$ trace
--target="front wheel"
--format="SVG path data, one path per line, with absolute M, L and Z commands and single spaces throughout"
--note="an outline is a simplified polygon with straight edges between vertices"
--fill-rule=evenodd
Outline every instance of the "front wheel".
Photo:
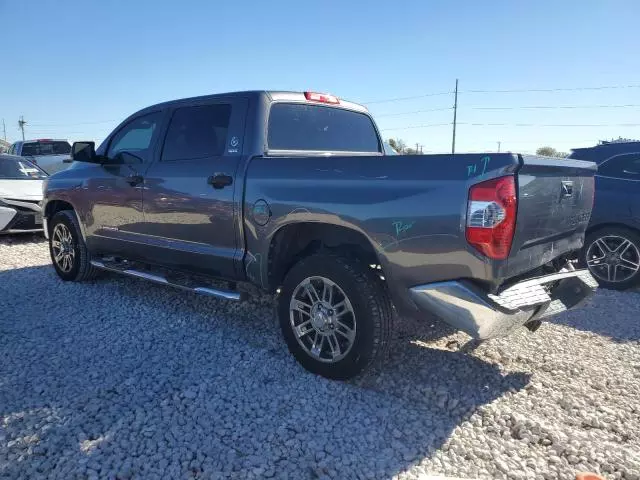
M 392 314 L 391 302 L 384 285 L 372 269 L 358 260 L 331 253 L 319 253 L 303 259 L 290 270 L 286 277 L 280 293 L 278 309 L 281 328 L 290 351 L 302 366 L 311 372 L 333 379 L 349 379 L 368 369 L 374 362 L 384 358 L 391 334 Z
M 637 284 L 640 280 L 640 236 L 634 231 L 619 227 L 609 227 L 590 233 L 586 238 L 580 261 L 582 265 L 588 267 L 590 271 L 602 286 L 613 289 L 622 290 Z
M 95 277 L 96 269 L 90 264 L 90 255 L 81 233 L 78 221 L 74 212 L 70 210 L 64 210 L 55 214 L 48 225 L 49 229 L 49 245 L 52 262 L 58 276 L 65 281 L 81 281 Z

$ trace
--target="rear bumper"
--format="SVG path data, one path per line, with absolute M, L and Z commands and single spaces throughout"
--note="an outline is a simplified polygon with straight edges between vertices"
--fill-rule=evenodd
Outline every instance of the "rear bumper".
M 486 339 L 505 335 L 515 328 L 535 320 L 539 320 L 582 305 L 595 291 L 598 285 L 588 270 L 572 270 L 530 279 L 516 284 L 496 295 L 488 294 L 470 282 L 462 280 L 436 283 L 418 286 L 411 288 L 411 295 L 420 310 L 425 313 L 434 314 L 455 328 L 463 331 L 477 339 Z

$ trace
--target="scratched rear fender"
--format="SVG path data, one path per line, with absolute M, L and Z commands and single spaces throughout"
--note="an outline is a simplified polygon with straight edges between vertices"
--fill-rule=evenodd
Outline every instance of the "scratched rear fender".
M 244 229 L 246 237 L 245 267 L 249 278 L 266 288 L 270 241 L 280 228 L 298 222 L 320 222 L 350 228 L 365 235 L 377 253 L 394 295 L 405 296 L 408 288 L 414 285 L 457 278 L 475 278 L 487 280 L 493 276 L 491 265 L 466 243 L 464 229 L 468 191 L 471 185 L 490 178 L 515 173 L 521 164 L 512 154 L 470 155 L 397 156 L 393 157 L 259 157 L 252 159 L 247 170 L 244 210 Z M 266 202 L 270 215 L 265 223 L 264 206 Z

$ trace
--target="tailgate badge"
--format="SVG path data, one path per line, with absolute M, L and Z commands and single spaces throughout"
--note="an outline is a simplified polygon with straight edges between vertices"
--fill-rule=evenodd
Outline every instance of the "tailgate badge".
M 562 196 L 565 197 L 571 197 L 573 193 L 573 181 L 562 181 Z

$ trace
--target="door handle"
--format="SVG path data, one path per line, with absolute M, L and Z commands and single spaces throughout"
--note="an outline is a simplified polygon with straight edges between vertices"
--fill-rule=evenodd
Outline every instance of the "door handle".
M 225 174 L 217 174 L 210 176 L 207 181 L 211 185 L 216 189 L 221 189 L 232 184 L 234 179 L 230 176 Z
M 126 176 L 126 182 L 132 186 L 136 186 L 142 183 L 143 183 L 144 179 L 141 175 L 133 174 Z

